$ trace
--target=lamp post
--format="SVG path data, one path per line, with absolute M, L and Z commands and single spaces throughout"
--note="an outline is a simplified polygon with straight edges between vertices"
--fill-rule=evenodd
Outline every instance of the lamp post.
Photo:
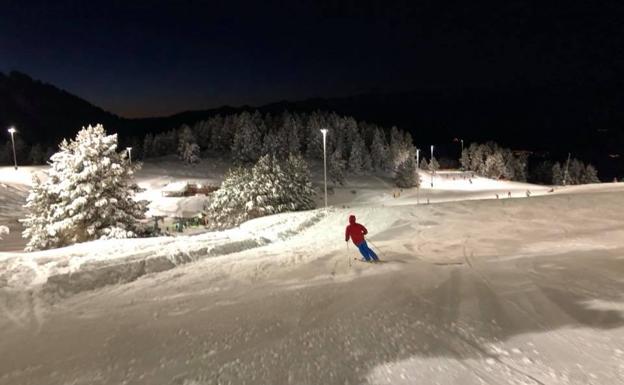
M 16 152 L 15 148 L 14 135 L 16 131 L 17 130 L 13 127 L 9 127 L 8 131 L 11 135 L 12 146 L 13 150 L 14 160 L 14 165 L 16 171 L 18 169 L 16 157 Z
M 434 150 L 434 145 L 431 145 L 431 157 L 430 162 L 431 180 L 431 186 L 433 189 L 433 175 L 434 171 L 432 166 L 432 162 L 434 158 L 434 154 L 433 156 Z
M 417 148 L 416 151 L 416 159 L 417 163 L 416 172 L 417 175 L 415 176 L 418 178 L 417 191 L 417 204 L 419 204 L 419 191 L 420 183 L 419 168 L 420 170 L 419 155 L 420 149 Z
M 327 208 L 327 180 L 326 149 L 326 137 L 328 130 L 329 129 L 322 129 L 320 130 L 323 136 L 323 149 L 324 169 L 324 192 L 325 208 Z
M 132 159 L 131 155 L 132 147 L 126 147 L 127 152 L 129 157 L 129 163 L 132 164 Z

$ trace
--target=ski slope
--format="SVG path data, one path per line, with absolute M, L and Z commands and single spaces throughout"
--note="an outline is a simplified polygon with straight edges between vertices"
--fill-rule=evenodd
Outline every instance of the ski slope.
M 399 197 L 384 176 L 354 179 L 331 196 L 332 208 L 260 218 L 233 230 L 187 237 L 92 242 L 52 251 L 0 255 L 0 384 L 567 384 L 621 384 L 624 378 L 624 183 L 562 188 L 550 194 L 548 188 L 476 178 L 471 183 L 440 172 L 434 179 L 434 189 L 404 190 Z M 387 263 L 376 265 L 354 262 L 355 248 L 344 244 L 344 228 L 351 213 L 370 230 L 369 240 Z M 164 269 L 146 270 L 149 259 L 172 262 Z M 513 199 L 495 199 L 510 191 Z

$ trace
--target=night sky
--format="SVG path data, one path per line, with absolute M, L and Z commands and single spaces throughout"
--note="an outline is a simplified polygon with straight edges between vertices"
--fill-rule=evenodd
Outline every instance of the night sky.
M 562 83 L 621 84 L 624 65 L 624 15 L 622 2 L 567 1 L 551 7 L 543 2 L 503 1 L 488 3 L 424 1 L 382 2 L 347 1 L 338 6 L 336 2 L 264 1 L 244 2 L 136 1 L 95 2 L 62 0 L 41 2 L 2 1 L 0 17 L 0 71 L 18 70 L 67 90 L 105 109 L 126 117 L 161 116 L 185 110 L 213 108 L 223 105 L 258 105 L 279 100 L 352 95 L 366 92 L 429 89 L 459 89 L 469 87 L 500 88 L 520 84 L 548 85 Z

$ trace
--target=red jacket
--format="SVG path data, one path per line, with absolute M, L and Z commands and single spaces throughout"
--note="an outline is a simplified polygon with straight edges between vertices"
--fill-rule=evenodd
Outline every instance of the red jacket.
M 349 222 L 350 224 L 346 227 L 345 232 L 345 241 L 348 241 L 350 237 L 351 239 L 356 246 L 360 244 L 365 240 L 364 237 L 368 232 L 366 228 L 362 225 L 356 222 L 356 218 L 353 214 L 349 218 Z

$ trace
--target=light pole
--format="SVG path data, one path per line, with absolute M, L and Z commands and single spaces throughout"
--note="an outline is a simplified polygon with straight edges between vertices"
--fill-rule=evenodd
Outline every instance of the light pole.
M 16 131 L 17 130 L 13 127 L 9 127 L 8 131 L 11 135 L 12 144 L 14 159 L 14 165 L 16 171 L 18 169 L 16 157 L 16 152 L 15 148 L 14 135 Z
M 127 152 L 129 157 L 129 163 L 132 164 L 132 159 L 131 155 L 132 147 L 126 147 Z
M 418 181 L 417 188 L 417 204 L 419 204 L 419 191 L 420 183 L 419 168 L 420 170 L 419 155 L 420 149 L 417 148 L 416 151 L 416 159 L 417 163 L 416 172 L 416 177 L 418 178 L 417 183 Z
M 461 151 L 459 161 L 460 166 L 460 170 L 463 170 L 462 162 L 464 146 L 464 140 L 462 139 L 460 139 L 461 145 Z
M 434 154 L 434 145 L 431 145 L 431 157 L 429 165 L 430 165 L 431 179 L 431 186 L 433 189 L 433 174 L 434 172 L 432 164 L 434 157 L 433 152 Z
M 322 129 L 320 130 L 323 136 L 323 149 L 324 169 L 324 192 L 325 208 L 327 208 L 327 180 L 326 149 L 326 137 L 328 130 L 329 129 Z

